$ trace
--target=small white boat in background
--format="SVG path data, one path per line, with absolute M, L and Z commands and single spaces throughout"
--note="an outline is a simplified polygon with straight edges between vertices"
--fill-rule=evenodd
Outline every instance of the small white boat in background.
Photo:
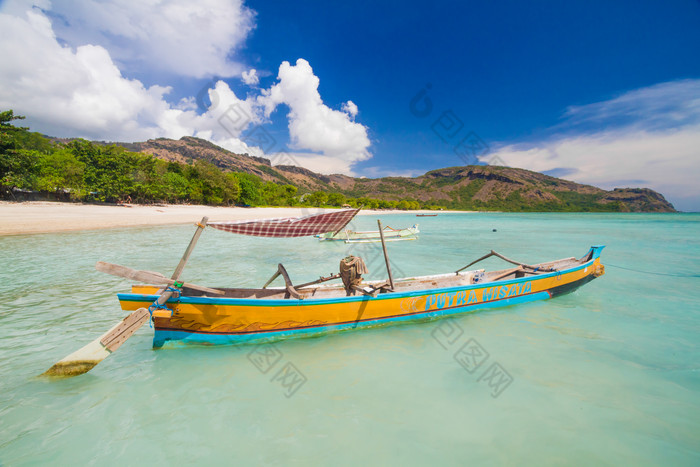
M 337 232 L 329 232 L 317 235 L 315 236 L 321 241 L 343 241 L 346 243 L 365 243 L 382 242 L 379 230 L 371 231 L 353 231 L 345 229 Z M 409 228 L 401 229 L 395 229 L 388 226 L 384 227 L 382 232 L 385 241 L 417 240 L 419 231 L 417 224 Z

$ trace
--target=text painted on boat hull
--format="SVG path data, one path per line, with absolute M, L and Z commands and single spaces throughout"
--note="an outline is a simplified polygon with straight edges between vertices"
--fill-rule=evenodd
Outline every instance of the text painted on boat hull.
M 532 287 L 530 281 L 522 284 L 521 283 L 491 287 L 481 289 L 450 292 L 435 294 L 428 296 L 426 300 L 425 311 L 463 306 L 513 297 L 531 292 Z

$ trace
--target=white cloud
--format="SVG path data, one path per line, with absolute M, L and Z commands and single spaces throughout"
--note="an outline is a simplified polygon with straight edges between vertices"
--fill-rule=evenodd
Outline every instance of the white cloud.
M 660 84 L 628 92 L 611 100 L 570 108 L 566 112 L 566 121 L 552 130 L 566 129 L 565 134 L 555 134 L 539 142 L 507 145 L 481 158 L 485 162 L 498 155 L 508 166 L 520 167 L 540 172 L 555 171 L 566 173 L 564 178 L 605 188 L 644 186 L 661 192 L 680 209 L 700 209 L 700 121 L 700 80 L 685 80 Z
M 0 29 L 11 38 L 22 38 L 15 41 L 6 40 L 0 41 L 0 54 L 3 58 L 0 68 L 0 107 L 13 109 L 27 115 L 45 131 L 60 134 L 71 131 L 95 138 L 106 137 L 122 138 L 128 135 L 133 138 L 147 137 L 155 134 L 153 125 L 139 117 L 159 110 L 166 105 L 162 98 L 170 88 L 157 86 L 146 88 L 139 81 L 124 79 L 106 50 L 100 46 L 84 45 L 74 50 L 58 45 L 49 21 L 39 10 L 30 10 L 22 17 L 0 14 Z
M 58 38 L 73 47 L 89 44 L 99 45 L 107 49 L 116 62 L 126 71 L 139 71 L 144 68 L 187 76 L 201 77 L 211 75 L 230 77 L 240 75 L 243 67 L 231 59 L 231 53 L 242 44 L 254 26 L 254 13 L 243 5 L 242 0 L 155 0 L 136 2 L 128 0 L 115 0 L 104 2 L 89 0 L 63 0 L 51 2 L 49 10 L 43 0 L 43 8 L 48 9 L 47 14 L 53 19 L 54 29 Z
M 332 110 L 324 105 L 317 90 L 318 81 L 307 62 L 301 59 L 295 68 L 285 62 L 280 68 L 279 82 L 261 96 L 252 95 L 244 99 L 238 97 L 223 80 L 216 81 L 208 92 L 211 104 L 202 115 L 198 113 L 195 98 L 189 97 L 172 106 L 164 98 L 171 88 L 159 86 L 145 87 L 140 81 L 125 78 L 107 49 L 99 45 L 87 44 L 74 48 L 60 44 L 49 17 L 39 8 L 22 9 L 22 4 L 14 2 L 0 12 L 0 27 L 12 40 L 0 41 L 0 83 L 0 108 L 10 108 L 28 117 L 27 123 L 36 129 L 55 136 L 78 136 L 97 140 L 135 141 L 158 137 L 178 138 L 188 135 L 206 139 L 234 152 L 265 156 L 256 139 L 245 139 L 254 126 L 264 123 L 272 110 L 282 102 L 290 106 L 290 132 L 294 148 L 311 151 L 295 158 L 312 170 L 349 173 L 352 163 L 370 156 L 366 149 L 369 145 L 365 127 L 350 120 L 348 113 Z M 252 69 L 241 75 L 250 84 L 258 81 L 257 71 Z M 138 36 L 137 32 L 127 31 L 129 35 Z
M 347 102 L 342 104 L 341 109 L 343 112 L 347 113 L 350 117 L 355 118 L 358 113 L 358 106 L 351 101 L 347 101 Z
M 145 87 L 140 81 L 124 78 L 105 48 L 94 45 L 84 45 L 73 49 L 59 44 L 48 18 L 39 10 L 33 9 L 16 16 L 0 12 L 0 28 L 12 38 L 21 39 L 0 41 L 0 83 L 0 108 L 10 108 L 28 117 L 27 122 L 33 128 L 52 135 L 116 141 L 138 141 L 158 137 L 179 138 L 183 136 L 199 136 L 236 152 L 251 152 L 255 150 L 240 140 L 241 133 L 252 125 L 262 121 L 253 98 L 242 100 L 237 97 L 225 82 L 219 80 L 209 92 L 211 106 L 204 114 L 198 115 L 193 97 L 184 99 L 174 107 L 163 99 L 171 88 L 158 86 Z
M 316 154 L 308 154 L 305 159 L 314 165 L 305 166 L 311 170 L 327 173 L 334 167 L 343 168 L 342 173 L 350 173 L 350 167 L 356 162 L 368 159 L 371 155 L 368 150 L 370 143 L 366 127 L 352 120 L 350 113 L 333 110 L 324 104 L 318 91 L 319 79 L 314 73 L 309 63 L 303 59 L 298 59 L 295 66 L 285 61 L 280 66 L 278 76 L 279 82 L 263 92 L 258 101 L 265 109 L 265 115 L 269 116 L 280 104 L 286 104 L 289 108 L 288 116 L 291 147 L 298 150 L 307 150 Z M 356 112 L 356 107 L 351 101 L 345 105 L 352 105 Z
M 216 81 L 208 91 L 210 106 L 202 113 L 195 97 L 187 97 L 172 105 L 164 98 L 172 89 L 162 86 L 145 87 L 141 81 L 124 77 L 120 69 L 122 62 L 114 58 L 113 53 L 126 57 L 118 48 L 119 43 L 130 50 L 139 50 L 139 41 L 149 41 L 152 33 L 145 31 L 156 19 L 196 17 L 201 19 L 205 30 L 216 7 L 207 12 L 208 3 L 180 4 L 172 0 L 153 1 L 128 12 L 124 2 L 117 0 L 101 4 L 101 9 L 86 0 L 72 0 L 57 6 L 44 1 L 40 8 L 32 8 L 33 2 L 12 1 L 5 4 L 0 12 L 0 28 L 7 38 L 0 43 L 0 108 L 10 108 L 28 117 L 26 123 L 34 129 L 55 136 L 117 141 L 139 141 L 158 137 L 179 138 L 183 136 L 197 136 L 235 152 L 264 156 L 263 149 L 277 151 L 281 148 L 269 146 L 247 134 L 266 122 L 279 104 L 287 104 L 291 145 L 299 165 L 325 173 L 340 172 L 350 174 L 354 163 L 371 157 L 366 127 L 353 121 L 359 110 L 352 100 L 342 104 L 342 111 L 334 110 L 324 104 L 318 91 L 319 81 L 308 62 L 299 58 L 295 67 L 285 62 L 279 67 L 278 84 L 243 99 L 237 96 L 223 80 Z M 220 64 L 236 67 L 219 56 L 223 62 L 212 60 L 213 55 L 201 62 L 189 63 L 188 67 L 221 72 Z M 258 84 L 258 70 L 237 73 L 247 84 Z M 157 43 L 145 49 L 141 58 L 129 55 L 128 59 L 151 60 L 150 54 L 160 54 Z M 58 27 L 73 34 L 66 43 L 54 32 L 61 21 L 68 23 Z M 109 47 L 90 42 L 92 34 L 99 39 L 110 38 Z M 67 5 L 84 8 L 73 16 L 60 16 L 69 9 Z M 185 47 L 176 55 L 187 62 L 189 50 Z M 92 31 L 88 26 L 71 27 L 94 19 Z M 160 57 L 160 65 L 167 68 L 169 57 Z M 149 17 L 130 21 L 137 12 Z M 229 8 L 244 8 L 238 3 L 229 3 Z M 174 41 L 173 49 L 180 47 L 180 42 Z M 161 39 L 170 33 L 166 29 Z M 71 41 L 81 44 L 73 47 Z
M 570 106 L 565 113 L 566 120 L 565 125 L 578 126 L 588 123 L 599 125 L 609 125 L 631 127 L 644 130 L 676 128 L 680 126 L 691 124 L 700 124 L 700 80 L 682 80 L 662 83 L 630 91 L 610 100 L 579 106 Z
M 248 71 L 244 71 L 242 74 L 242 78 L 245 83 L 250 86 L 257 86 L 259 83 L 259 77 L 257 74 L 257 70 L 255 69 L 251 69 Z

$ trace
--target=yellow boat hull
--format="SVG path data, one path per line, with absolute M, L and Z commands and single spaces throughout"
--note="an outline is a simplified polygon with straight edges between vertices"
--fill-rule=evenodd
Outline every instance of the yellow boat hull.
M 569 269 L 532 276 L 494 282 L 433 289 L 383 293 L 375 297 L 365 295 L 327 298 L 285 299 L 187 297 L 173 298 L 166 303 L 167 308 L 152 310 L 155 330 L 154 346 L 159 347 L 169 341 L 214 344 L 229 344 L 266 341 L 418 320 L 432 319 L 480 310 L 506 306 L 550 298 L 573 290 L 604 273 L 604 269 L 599 260 L 601 247 L 591 247 L 588 260 Z M 134 286 L 131 294 L 118 294 L 122 309 L 130 311 L 151 305 L 156 297 L 157 286 Z

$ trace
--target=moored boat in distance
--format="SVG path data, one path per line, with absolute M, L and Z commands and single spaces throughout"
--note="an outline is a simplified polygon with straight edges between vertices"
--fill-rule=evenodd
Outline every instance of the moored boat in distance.
M 416 217 L 434 217 L 438 216 L 438 214 L 416 214 Z
M 380 231 L 355 231 L 344 229 L 345 230 L 334 232 L 327 232 L 314 236 L 321 241 L 342 241 L 346 243 L 376 243 L 381 242 Z M 411 227 L 402 229 L 395 229 L 388 226 L 384 227 L 382 232 L 385 241 L 394 241 L 417 240 L 419 231 L 417 223 Z

